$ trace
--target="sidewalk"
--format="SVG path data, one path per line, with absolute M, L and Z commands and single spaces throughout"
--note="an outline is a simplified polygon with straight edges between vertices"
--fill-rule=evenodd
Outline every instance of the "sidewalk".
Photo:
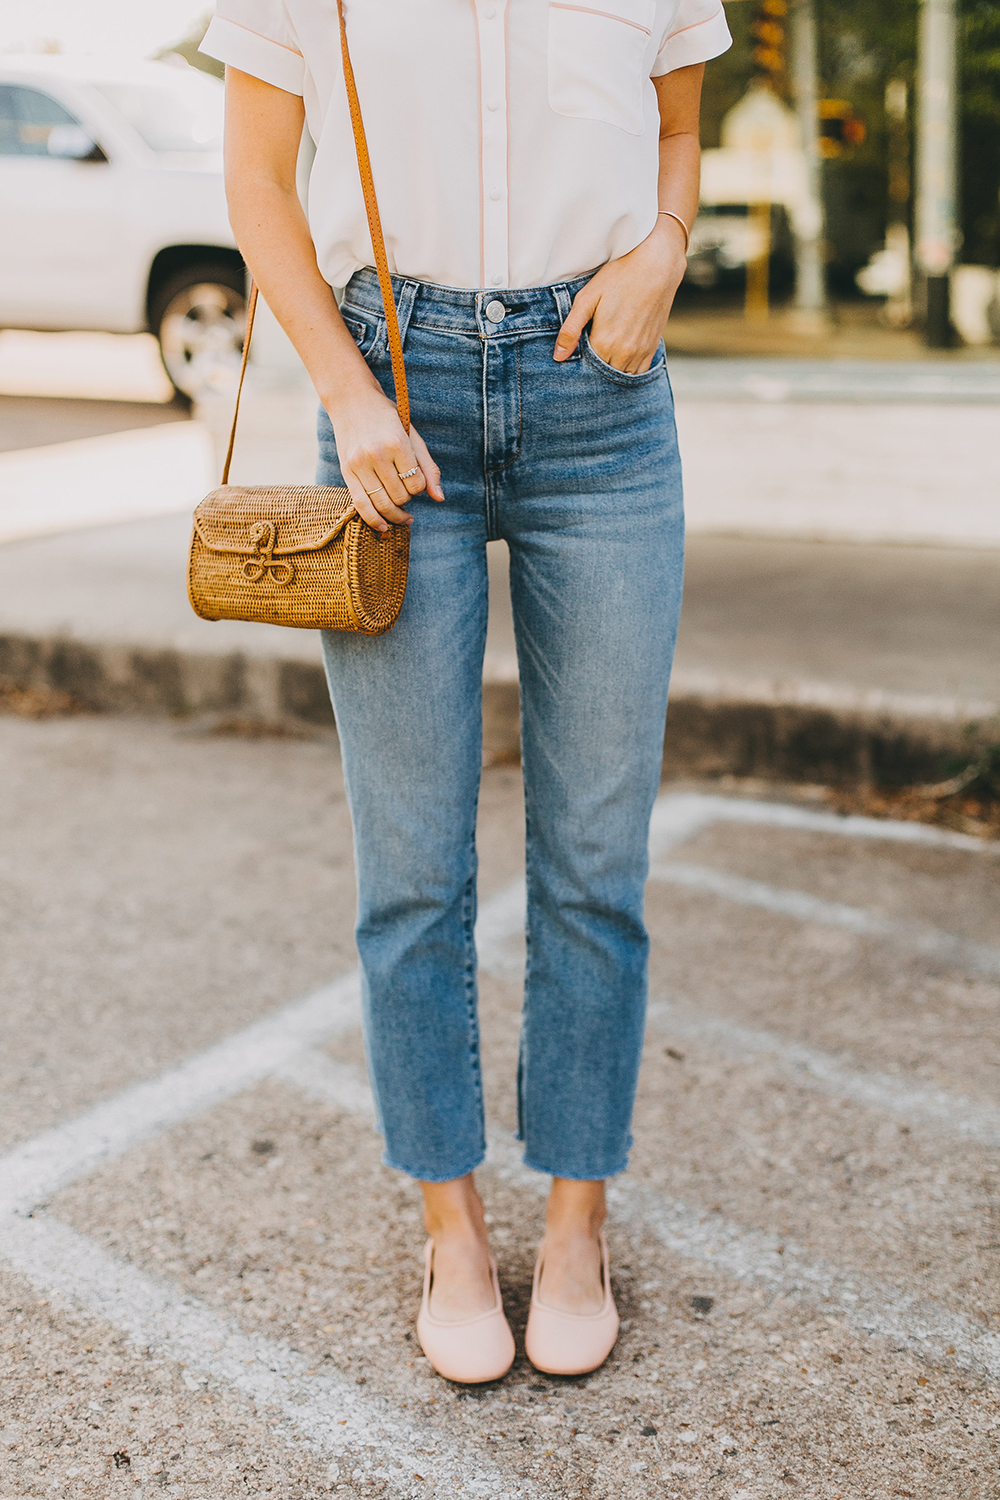
M 771 775 L 844 784 L 867 780 L 932 780 L 971 745 L 997 736 L 988 726 L 1000 703 L 1000 654 L 997 650 L 999 555 L 967 549 L 915 548 L 693 536 L 689 544 L 687 590 L 671 698 L 666 757 L 673 770 L 700 774 Z M 329 710 L 315 634 L 233 622 L 206 623 L 190 613 L 183 570 L 190 522 L 184 513 L 71 533 L 0 548 L 0 675 L 21 683 L 58 689 L 96 708 L 328 723 Z M 484 682 L 487 755 L 504 758 L 518 750 L 516 667 L 503 544 L 490 545 L 491 609 Z
M 1000 390 L 998 365 L 885 362 L 865 367 L 866 390 L 850 362 L 671 360 L 686 477 L 690 534 L 686 600 L 672 688 L 666 754 L 672 769 L 697 774 L 770 775 L 843 784 L 932 780 L 999 735 L 1000 446 L 993 441 Z M 0 678 L 60 691 L 91 707 L 326 723 L 330 716 L 314 634 L 195 618 L 187 604 L 184 571 L 191 505 L 211 481 L 229 415 L 221 403 L 198 420 L 0 455 L 0 497 L 5 462 L 21 486 L 6 508 L 0 498 L 0 536 L 21 538 L 0 548 Z M 308 482 L 314 461 L 313 404 L 307 392 L 251 391 L 242 420 L 233 478 Z M 517 751 L 517 687 L 504 546 L 491 544 L 491 615 L 484 678 L 487 755 L 504 758 Z M 164 465 L 165 444 L 187 444 L 188 470 L 181 483 Z M 90 499 L 71 478 L 83 452 L 90 462 Z M 122 502 L 108 515 L 98 455 Z M 122 485 L 122 445 L 130 445 L 131 480 Z
M 747 319 L 739 296 L 696 293 L 683 287 L 666 329 L 667 354 L 686 353 L 708 358 L 779 356 L 789 358 L 847 359 L 903 361 L 924 364 L 996 363 L 1000 351 L 996 345 L 969 347 L 959 344 L 948 350 L 928 350 L 918 327 L 896 328 L 886 322 L 878 299 L 858 298 L 834 301 L 825 320 L 798 311 L 788 300 L 773 304 L 766 320 Z

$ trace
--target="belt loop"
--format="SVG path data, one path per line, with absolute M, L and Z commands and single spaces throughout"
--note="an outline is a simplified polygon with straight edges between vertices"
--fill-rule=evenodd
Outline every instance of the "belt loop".
M 401 280 L 393 278 L 394 292 L 401 343 L 405 347 L 407 333 L 420 283 L 412 280 Z
M 570 311 L 572 302 L 568 284 L 564 283 L 557 283 L 552 285 L 550 289 L 555 303 L 559 323 L 561 327 Z

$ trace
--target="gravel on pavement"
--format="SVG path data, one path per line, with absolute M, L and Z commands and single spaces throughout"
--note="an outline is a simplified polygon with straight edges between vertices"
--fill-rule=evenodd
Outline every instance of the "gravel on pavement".
M 540 1497 L 550 1500 L 771 1500 L 786 1493 L 816 1500 L 997 1500 L 1000 1451 L 1000 1169 L 997 1164 L 998 977 L 969 959 L 1000 947 L 1000 851 L 980 839 L 817 819 L 802 801 L 760 813 L 696 787 L 665 783 L 647 908 L 652 941 L 650 1018 L 630 1171 L 613 1185 L 609 1239 L 623 1333 L 606 1367 L 577 1381 L 540 1377 L 523 1358 L 523 1330 L 546 1183 L 522 1167 L 513 1137 L 523 828 L 520 772 L 501 765 L 484 771 L 481 817 L 481 1003 L 490 1157 L 479 1175 L 519 1355 L 507 1379 L 479 1389 L 450 1386 L 431 1371 L 414 1338 L 423 1235 L 415 1186 L 381 1165 L 357 1025 L 350 828 L 334 738 L 230 738 L 183 723 L 81 716 L 37 722 L 0 717 L 0 992 L 4 997 L 0 1138 L 0 1366 L 0 1498 L 235 1500 L 235 1496 Z M 835 917 L 845 908 L 869 916 L 856 930 Z M 956 941 L 934 947 L 918 940 L 930 927 Z

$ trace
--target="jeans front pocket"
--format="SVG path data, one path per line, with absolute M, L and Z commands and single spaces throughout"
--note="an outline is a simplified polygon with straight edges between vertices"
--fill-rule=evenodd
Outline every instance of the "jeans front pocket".
M 585 329 L 581 337 L 580 344 L 584 357 L 591 366 L 608 379 L 625 386 L 645 385 L 665 373 L 665 346 L 661 340 L 654 355 L 649 369 L 642 372 L 630 372 L 621 370 L 611 365 L 594 350 L 590 339 L 589 330 Z
M 566 0 L 550 0 L 548 42 L 548 88 L 550 108 L 559 115 L 603 121 L 634 135 L 641 135 L 645 129 L 644 92 L 649 80 L 650 47 L 656 0 L 603 0 L 597 5 L 579 4 Z

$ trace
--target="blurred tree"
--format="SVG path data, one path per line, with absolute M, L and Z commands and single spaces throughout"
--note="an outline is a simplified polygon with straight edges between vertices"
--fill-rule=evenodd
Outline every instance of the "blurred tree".
M 864 140 L 847 141 L 840 154 L 826 162 L 824 170 L 832 287 L 845 293 L 854 290 L 853 275 L 883 241 L 890 208 L 888 186 L 890 132 L 895 128 L 885 109 L 886 84 L 896 78 L 907 85 L 911 129 L 919 0 L 817 0 L 822 99 L 846 102 L 864 127 Z M 961 260 L 968 263 L 1000 266 L 1000 3 L 996 0 L 960 0 L 961 28 L 960 84 Z M 731 51 L 707 65 L 705 86 L 703 144 L 718 146 L 721 119 L 760 72 L 753 53 L 759 42 L 752 29 L 759 16 L 756 0 L 726 0 L 726 15 L 735 41 Z
M 186 37 L 155 54 L 156 60 L 162 60 L 172 56 L 178 56 L 184 59 L 188 64 L 219 78 L 224 78 L 224 64 L 197 51 L 206 32 L 211 18 L 211 13 L 206 13 L 192 28 Z
M 959 258 L 965 263 L 1000 266 L 1000 7 L 995 0 L 963 0 L 960 65 L 960 105 L 962 129 L 960 152 L 960 191 L 961 217 L 964 239 Z
M 863 140 L 827 160 L 824 173 L 828 237 L 831 251 L 830 288 L 845 296 L 856 293 L 855 274 L 883 243 L 889 216 L 888 176 L 889 124 L 885 109 L 885 87 L 890 77 L 905 81 L 912 106 L 916 53 L 919 0 L 881 0 L 877 9 L 863 0 L 819 0 L 821 96 L 847 102 L 865 127 Z
M 702 144 L 707 148 L 719 148 L 722 118 L 742 97 L 757 74 L 752 58 L 755 42 L 750 29 L 754 19 L 754 6 L 729 0 L 726 6 L 726 18 L 733 37 L 733 45 L 726 53 L 708 63 L 705 74 L 702 105 Z

